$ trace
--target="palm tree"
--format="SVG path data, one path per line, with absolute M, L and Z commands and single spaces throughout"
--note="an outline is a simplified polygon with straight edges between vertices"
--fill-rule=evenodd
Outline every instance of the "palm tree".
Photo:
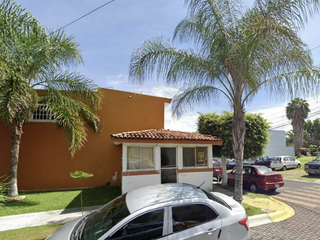
M 314 68 L 310 50 L 298 35 L 298 31 L 303 25 L 307 18 L 307 13 L 314 14 L 319 7 L 318 0 L 303 1 L 277 0 L 257 0 L 252 8 L 242 13 L 241 0 L 185 0 L 188 10 L 187 16 L 178 25 L 175 30 L 173 39 L 181 43 L 190 44 L 190 51 L 175 47 L 169 40 L 158 37 L 145 41 L 143 45 L 133 53 L 130 64 L 129 77 L 131 81 L 141 83 L 153 77 L 163 78 L 166 83 L 181 87 L 181 92 L 174 97 L 172 104 L 173 114 L 179 116 L 200 102 L 208 102 L 222 96 L 228 100 L 233 108 L 233 148 L 237 171 L 235 186 L 235 200 L 242 202 L 242 167 L 244 147 L 245 126 L 244 121 L 245 104 L 253 98 L 262 87 L 272 93 L 282 96 L 306 93 L 316 88 L 311 88 L 319 78 L 319 68 Z M 217 102 L 212 104 L 213 109 Z
M 286 108 L 286 115 L 289 120 L 293 120 L 291 122 L 293 128 L 294 142 L 295 154 L 297 157 L 301 157 L 301 153 L 300 149 L 303 145 L 304 136 L 303 136 L 305 120 L 308 116 L 309 111 L 310 113 L 309 105 L 306 100 L 304 100 L 300 98 L 295 98 L 289 102 Z
M 66 129 L 66 137 L 70 144 L 71 155 L 75 153 L 77 149 L 81 148 L 86 140 L 86 131 L 84 123 L 88 124 L 94 131 L 98 131 L 100 119 L 94 112 L 99 107 L 101 98 L 96 86 L 93 82 L 81 74 L 65 71 L 66 67 L 83 62 L 77 44 L 72 37 L 67 37 L 63 31 L 47 32 L 30 13 L 10 0 L 4 0 L 0 5 L 0 71 L 1 75 L 0 82 L 0 121 L 12 127 L 12 144 L 10 162 L 10 170 L 8 196 L 13 197 L 18 195 L 17 173 L 20 145 L 23 127 L 40 103 L 47 111 L 51 112 L 57 125 Z

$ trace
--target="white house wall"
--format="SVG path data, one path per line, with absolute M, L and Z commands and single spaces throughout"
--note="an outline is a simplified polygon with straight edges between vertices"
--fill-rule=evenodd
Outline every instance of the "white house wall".
M 179 176 L 179 182 L 182 183 L 188 183 L 196 186 L 200 186 L 201 184 L 201 188 L 207 191 L 212 191 L 212 187 L 213 173 L 211 172 L 194 172 L 192 173 L 180 173 Z
M 282 155 L 286 155 L 294 157 L 294 147 L 287 147 L 286 144 L 286 135 L 285 131 L 281 130 L 270 130 L 268 131 L 269 137 L 269 145 L 266 146 L 266 150 L 265 155 L 269 157 L 272 157 Z
M 212 190 L 212 149 L 212 145 L 191 145 L 184 144 L 180 145 L 176 144 L 157 144 L 127 143 L 123 143 L 122 152 L 122 194 L 132 190 L 142 187 L 161 183 L 161 147 L 172 147 L 176 148 L 176 155 L 177 177 L 177 182 L 182 183 L 188 183 L 196 186 L 200 186 L 203 182 L 203 184 L 201 188 L 210 191 Z M 136 171 L 127 169 L 127 146 L 153 147 L 154 159 L 154 169 L 142 170 Z M 204 167 L 183 168 L 183 147 L 207 147 L 208 166 Z M 139 175 L 135 175 L 134 176 L 135 172 L 139 172 Z

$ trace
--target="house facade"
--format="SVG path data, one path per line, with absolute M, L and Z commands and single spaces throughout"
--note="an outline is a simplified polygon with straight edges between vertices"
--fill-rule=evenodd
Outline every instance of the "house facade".
M 212 145 L 222 145 L 222 140 L 215 136 L 160 129 L 145 130 L 130 132 L 124 132 L 116 134 L 112 134 L 111 138 L 116 145 L 122 145 L 122 193 L 141 187 L 154 184 L 167 183 L 188 183 L 197 186 L 201 186 L 201 188 L 210 191 L 212 190 Z
M 100 90 L 103 95 L 103 101 L 98 114 L 101 120 L 102 128 L 99 134 L 93 133 L 88 129 L 87 141 L 82 149 L 76 152 L 75 156 L 72 158 L 65 137 L 64 129 L 58 129 L 52 119 L 39 111 L 37 111 L 31 120 L 24 125 L 20 149 L 18 172 L 18 186 L 19 190 L 43 190 L 79 188 L 79 182 L 70 177 L 70 173 L 77 170 L 95 174 L 94 177 L 84 180 L 84 187 L 92 187 L 104 185 L 108 182 L 112 184 L 120 184 L 122 165 L 121 161 L 122 153 L 122 147 L 114 144 L 110 137 L 111 134 L 121 132 L 155 128 L 157 129 L 164 128 L 164 116 L 165 108 L 171 101 L 171 99 L 101 88 Z M 11 141 L 11 131 L 10 126 L 4 126 L 0 121 L 0 176 L 9 176 Z
M 221 145 L 221 140 L 215 137 L 167 130 L 163 130 L 164 126 L 165 107 L 170 104 L 171 99 L 101 88 L 103 100 L 99 114 L 102 127 L 101 132 L 97 134 L 92 132 L 88 129 L 86 142 L 83 148 L 76 152 L 75 156 L 72 158 L 65 136 L 64 129 L 58 129 L 51 115 L 44 111 L 46 107 L 40 106 L 29 121 L 24 125 L 20 149 L 18 172 L 18 188 L 25 191 L 42 190 L 73 189 L 81 186 L 78 181 L 70 177 L 70 172 L 81 171 L 91 173 L 95 176 L 84 180 L 84 187 L 95 187 L 107 184 L 122 185 L 122 191 L 126 192 L 138 187 L 159 183 L 172 182 L 183 182 L 201 186 L 210 191 L 212 187 L 212 145 Z M 0 122 L 0 176 L 9 176 L 11 142 L 11 131 L 10 126 L 5 126 Z

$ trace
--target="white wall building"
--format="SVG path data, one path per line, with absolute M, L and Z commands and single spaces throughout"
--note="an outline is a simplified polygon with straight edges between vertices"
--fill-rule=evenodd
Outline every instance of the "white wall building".
M 212 191 L 212 145 L 222 145 L 222 139 L 210 135 L 206 135 L 167 130 L 147 130 L 131 132 L 127 132 L 110 135 L 115 144 L 122 144 L 122 193 L 124 193 L 145 186 L 163 183 L 187 183 L 198 186 L 205 190 Z
M 294 157 L 294 147 L 287 147 L 286 144 L 286 135 L 284 130 L 270 130 L 268 131 L 269 137 L 269 145 L 266 146 L 266 150 L 265 155 L 269 157 L 279 156 L 282 155 L 286 155 Z

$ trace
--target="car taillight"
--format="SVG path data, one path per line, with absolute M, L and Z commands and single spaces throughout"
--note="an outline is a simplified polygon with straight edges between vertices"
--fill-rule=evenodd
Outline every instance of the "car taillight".
M 249 226 L 248 217 L 245 218 L 239 221 L 239 225 L 240 224 L 245 226 L 247 230 L 249 230 Z
M 267 177 L 263 177 L 262 180 L 263 183 L 267 183 Z
M 282 163 L 281 159 L 280 161 L 279 159 L 279 163 Z

